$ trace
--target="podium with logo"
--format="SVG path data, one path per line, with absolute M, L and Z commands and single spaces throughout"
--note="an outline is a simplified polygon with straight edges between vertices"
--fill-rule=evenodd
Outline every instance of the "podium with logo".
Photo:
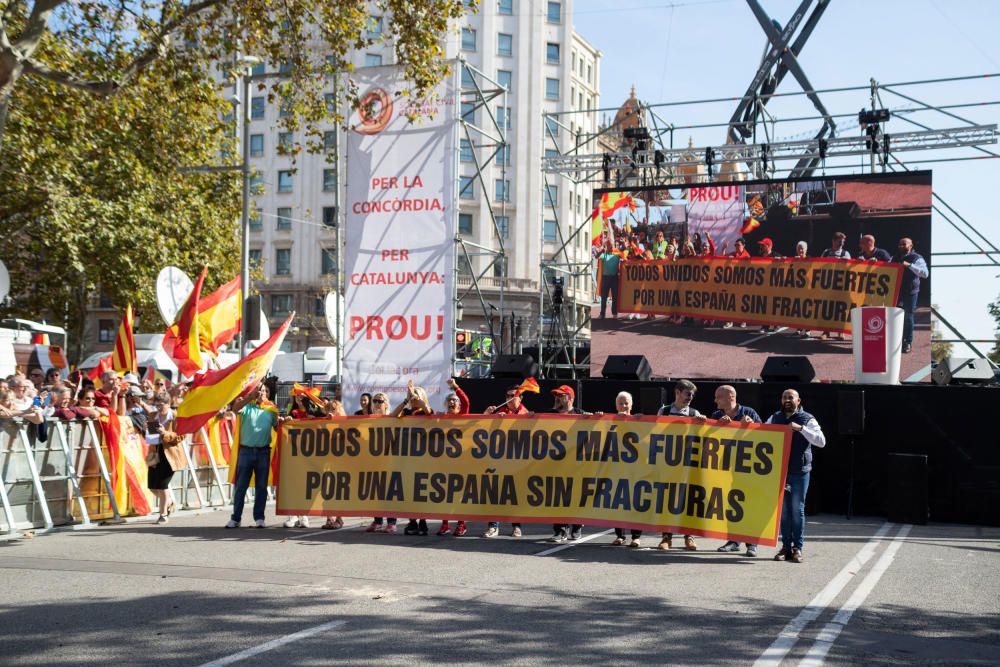
M 873 384 L 900 384 L 900 375 L 904 318 L 904 310 L 896 307 L 885 307 L 865 306 L 854 308 L 851 312 L 851 320 L 853 336 L 854 374 L 856 383 Z

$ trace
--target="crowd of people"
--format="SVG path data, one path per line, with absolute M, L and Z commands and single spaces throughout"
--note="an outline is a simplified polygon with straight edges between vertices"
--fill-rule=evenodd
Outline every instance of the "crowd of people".
M 608 303 L 610 299 L 612 318 L 619 318 L 617 298 L 618 282 L 622 262 L 657 260 L 680 261 L 687 259 L 720 257 L 732 259 L 748 259 L 752 257 L 799 260 L 813 257 L 898 263 L 904 267 L 897 306 L 904 310 L 904 329 L 902 337 L 902 351 L 907 354 L 912 350 L 915 313 L 921 282 L 928 277 L 929 271 L 925 259 L 915 251 L 912 239 L 905 237 L 900 239 L 895 254 L 877 246 L 875 237 L 869 233 L 860 237 L 857 253 L 853 256 L 847 248 L 847 235 L 839 231 L 834 234 L 829 247 L 825 248 L 817 255 L 810 255 L 807 241 L 798 241 L 790 255 L 785 256 L 775 251 L 773 240 L 766 237 L 757 241 L 757 253 L 751 256 L 744 238 L 735 239 L 733 251 L 726 252 L 727 248 L 718 249 L 710 234 L 695 233 L 682 239 L 675 235 L 667 237 L 662 229 L 651 229 L 622 235 L 614 242 L 608 237 L 597 259 L 601 266 L 599 289 L 600 307 L 600 319 L 606 319 Z M 696 322 L 695 318 L 678 316 L 671 319 L 680 324 L 691 324 Z M 793 333 L 804 338 L 812 337 L 809 330 L 799 329 Z M 776 331 L 778 327 L 766 325 L 761 328 L 761 332 L 770 333 Z M 734 322 L 719 323 L 725 328 L 733 328 Z M 825 340 L 830 336 L 824 331 L 819 337 Z M 702 320 L 701 324 L 714 324 L 712 320 Z M 741 322 L 740 327 L 746 328 L 746 324 Z M 835 335 L 842 340 L 842 334 Z
M 100 386 L 76 372 L 65 380 L 55 368 L 46 373 L 34 368 L 27 376 L 20 372 L 0 381 L 0 418 L 17 419 L 36 425 L 39 439 L 44 440 L 46 421 L 97 419 L 112 412 L 129 419 L 148 446 L 148 487 L 158 500 L 158 522 L 165 523 L 176 507 L 169 487 L 174 471 L 187 465 L 185 455 L 174 427 L 175 409 L 184 398 L 186 388 L 182 382 L 166 387 L 164 380 L 142 381 L 132 372 L 120 377 L 113 371 L 104 372 Z M 233 491 L 233 512 L 225 528 L 240 528 L 250 482 L 255 483 L 252 513 L 255 527 L 264 529 L 272 445 L 280 422 L 289 419 L 344 416 L 346 411 L 339 385 L 330 393 L 312 400 L 303 392 L 294 394 L 286 416 L 269 399 L 269 388 L 262 382 L 254 391 L 224 407 L 224 414 L 235 415 L 239 441 Z M 794 430 L 780 527 L 782 546 L 775 559 L 801 563 L 804 538 L 804 504 L 812 463 L 811 447 L 824 447 L 825 437 L 815 418 L 802 409 L 799 394 L 790 388 L 783 393 L 780 407 L 765 422 L 786 425 Z M 408 382 L 403 398 L 392 407 L 387 393 L 361 394 L 355 415 L 413 416 L 418 415 L 469 415 L 470 400 L 454 379 L 450 379 L 441 410 L 434 410 L 424 389 Z M 714 395 L 716 410 L 707 417 L 692 406 L 698 387 L 686 379 L 674 386 L 674 401 L 661 407 L 657 415 L 732 423 L 762 423 L 758 411 L 738 403 L 734 386 L 720 386 Z M 522 400 L 523 385 L 510 385 L 499 403 L 486 407 L 483 416 L 531 415 Z M 551 391 L 553 404 L 549 412 L 560 414 L 589 414 L 577 406 L 574 388 L 564 384 Z M 584 526 L 577 524 L 553 524 L 552 543 L 580 540 Z M 364 530 L 375 533 L 396 533 L 396 517 L 374 517 Z M 436 534 L 462 537 L 468 533 L 467 522 L 442 520 Z M 626 544 L 625 529 L 630 531 L 629 547 L 640 547 L 643 531 L 625 526 L 616 528 L 615 546 Z M 634 402 L 628 391 L 616 396 L 614 411 L 620 415 L 632 415 Z M 429 535 L 427 519 L 409 519 L 403 533 L 410 535 Z M 310 526 L 307 516 L 292 516 L 283 523 L 286 528 Z M 328 516 L 322 528 L 339 529 L 345 525 L 341 516 Z M 657 548 L 665 551 L 673 547 L 673 533 L 663 532 Z M 489 539 L 500 534 L 500 523 L 489 522 L 482 536 Z M 683 549 L 696 550 L 698 545 L 692 535 L 683 535 Z M 739 552 L 740 545 L 731 541 L 717 548 L 722 552 Z M 522 537 L 522 524 L 513 523 L 510 536 Z M 757 556 L 757 545 L 747 543 L 746 556 Z

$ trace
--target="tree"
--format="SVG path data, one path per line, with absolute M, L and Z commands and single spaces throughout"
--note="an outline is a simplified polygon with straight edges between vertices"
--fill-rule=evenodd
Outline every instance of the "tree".
M 998 296 L 997 300 L 988 305 L 988 311 L 997 324 L 998 331 L 996 333 L 996 342 L 993 349 L 988 355 L 989 359 L 996 363 L 1000 364 L 1000 296 Z
M 942 342 L 943 336 L 939 327 L 939 322 L 936 317 L 932 317 L 931 322 L 931 356 L 933 361 L 940 361 L 948 357 L 952 356 L 953 346 L 952 342 Z M 939 312 L 939 306 L 936 304 L 932 304 L 932 312 Z
M 448 70 L 442 37 L 447 33 L 449 20 L 462 17 L 467 5 L 461 0 L 377 0 L 371 3 L 358 0 L 242 0 L 238 2 L 211 0 L 0 0 L 0 145 L 3 141 L 4 118 L 13 95 L 23 81 L 41 80 L 97 96 L 113 96 L 134 85 L 142 73 L 157 61 L 194 58 L 203 62 L 231 62 L 235 54 L 252 54 L 270 63 L 287 65 L 288 78 L 270 83 L 270 96 L 283 99 L 297 111 L 289 123 L 303 122 L 313 137 L 317 119 L 331 117 L 323 96 L 333 72 L 351 71 L 349 57 L 352 51 L 386 39 L 393 41 L 397 62 L 404 67 L 414 95 L 424 97 Z M 68 44 L 77 52 L 89 54 L 91 67 L 79 70 L 48 52 L 54 43 Z M 381 22 L 372 23 L 372 9 L 381 16 Z M 348 97 L 358 100 L 352 89 Z
M 73 357 L 79 360 L 87 301 L 93 295 L 104 294 L 119 308 L 131 302 L 136 308 L 138 325 L 148 331 L 163 330 L 155 309 L 154 280 L 161 267 L 172 263 L 193 274 L 208 264 L 213 284 L 227 280 L 239 271 L 240 180 L 237 174 L 180 174 L 181 166 L 218 163 L 220 152 L 228 148 L 230 129 L 222 118 L 230 108 L 197 65 L 164 59 L 150 66 L 124 91 L 108 99 L 98 99 L 40 77 L 22 81 L 19 103 L 11 109 L 3 155 L 17 158 L 0 160 L 0 237 L 5 238 L 3 257 L 10 270 L 13 291 L 10 305 L 1 314 L 44 318 L 67 327 Z M 61 60 L 87 72 L 87 54 L 74 54 L 66 44 L 49 46 Z

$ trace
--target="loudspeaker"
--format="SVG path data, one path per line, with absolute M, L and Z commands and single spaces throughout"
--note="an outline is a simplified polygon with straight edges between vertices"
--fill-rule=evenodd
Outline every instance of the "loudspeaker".
M 645 355 L 609 355 L 602 370 L 602 376 L 606 378 L 624 380 L 632 380 L 649 381 L 651 374 L 651 368 Z
M 815 371 L 808 358 L 804 356 L 772 356 L 767 358 L 760 374 L 761 380 L 766 381 L 797 382 L 804 383 L 812 382 L 815 377 Z
M 494 378 L 509 378 L 522 379 L 534 376 L 538 374 L 538 365 L 532 356 L 524 354 L 517 355 L 511 354 L 506 354 L 502 355 L 498 355 L 492 366 L 491 373 Z
M 994 371 L 986 359 L 947 357 L 938 362 L 932 373 L 932 379 L 935 384 L 942 386 L 952 384 L 982 384 L 994 381 Z
M 246 340 L 260 340 L 261 322 L 260 317 L 261 313 L 262 295 L 253 295 L 245 299 L 244 309 L 243 328 L 244 336 Z
M 863 391 L 838 391 L 838 427 L 840 435 L 863 435 L 865 428 L 865 400 Z
M 666 404 L 666 390 L 662 387 L 642 387 L 639 391 L 639 397 L 638 406 L 634 406 L 633 411 L 639 414 L 646 415 L 656 415 L 660 408 Z
M 897 523 L 907 523 L 925 525 L 928 519 L 928 457 L 924 455 L 893 453 L 889 453 L 887 469 L 888 476 L 887 493 L 887 517 L 889 521 Z

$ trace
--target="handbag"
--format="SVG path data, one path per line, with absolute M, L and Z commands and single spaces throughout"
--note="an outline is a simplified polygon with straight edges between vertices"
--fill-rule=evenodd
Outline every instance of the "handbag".
M 145 462 L 148 468 L 155 467 L 159 462 L 159 456 L 158 449 L 159 445 L 148 445 L 145 460 Z

